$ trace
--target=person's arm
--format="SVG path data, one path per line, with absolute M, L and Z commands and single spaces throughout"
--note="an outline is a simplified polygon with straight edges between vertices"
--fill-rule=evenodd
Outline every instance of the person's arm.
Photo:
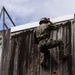
M 51 24 L 50 27 L 51 30 L 55 30 L 59 29 L 59 25 Z

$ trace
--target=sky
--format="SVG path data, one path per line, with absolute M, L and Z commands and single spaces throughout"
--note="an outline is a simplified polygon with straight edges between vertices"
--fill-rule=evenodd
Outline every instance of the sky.
M 12 18 L 14 22 L 16 25 L 20 25 L 32 22 L 38 21 L 41 20 L 39 19 L 43 17 L 54 18 L 65 15 L 72 14 L 75 12 L 75 0 L 0 0 L 0 11 L 4 5 L 4 7 L 5 7 L 9 14 Z M 12 25 L 8 22 L 10 21 L 6 18 L 7 25 L 8 23 L 11 27 Z M 2 22 L 3 21 L 0 21 L 0 25 Z
M 20 25 L 33 22 L 39 21 L 42 17 L 55 18 L 61 16 L 75 13 L 75 0 L 0 0 L 0 12 L 3 6 L 4 6 L 8 12 L 12 19 L 16 25 Z M 12 26 L 10 21 L 9 20 L 7 16 L 6 17 L 6 21 L 7 25 L 11 27 Z M 0 30 L 2 27 L 2 17 L 0 20 Z

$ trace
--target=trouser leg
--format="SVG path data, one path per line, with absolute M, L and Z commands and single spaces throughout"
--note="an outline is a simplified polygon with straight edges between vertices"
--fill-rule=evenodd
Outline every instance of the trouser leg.
M 52 39 L 48 40 L 45 44 L 42 44 L 39 46 L 40 52 L 45 53 L 47 50 L 48 52 L 48 48 L 49 49 L 59 46 L 59 52 L 63 52 L 64 50 L 64 44 L 62 40 L 50 40 Z
M 48 50 L 45 54 L 44 52 L 44 58 L 41 64 L 42 68 L 47 69 L 49 69 L 50 65 L 49 67 L 50 63 L 50 52 Z
M 53 48 L 57 46 L 59 47 L 59 60 L 66 60 L 67 59 L 67 55 L 65 54 L 64 53 L 64 44 L 62 40 L 55 40 L 52 42 L 52 46 L 49 47 L 52 48 Z
M 63 59 L 64 55 L 64 44 L 62 40 L 54 40 L 51 45 L 50 48 L 53 48 L 58 46 L 59 48 L 59 58 L 60 60 Z
M 40 52 L 45 53 L 49 50 L 48 49 L 54 48 L 58 46 L 59 48 L 59 56 L 61 59 L 64 54 L 64 44 L 62 40 L 50 40 L 52 39 L 49 40 L 44 44 L 39 47 L 40 48 Z

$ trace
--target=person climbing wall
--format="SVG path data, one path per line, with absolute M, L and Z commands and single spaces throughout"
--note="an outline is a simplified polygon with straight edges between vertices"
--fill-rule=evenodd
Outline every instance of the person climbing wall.
M 39 22 L 39 26 L 34 29 L 34 36 L 35 44 L 37 44 L 39 49 L 41 53 L 44 53 L 44 58 L 42 62 L 41 63 L 42 66 L 46 67 L 49 65 L 47 63 L 49 62 L 50 54 L 49 49 L 53 48 L 58 46 L 59 48 L 59 60 L 63 60 L 68 56 L 64 54 L 64 45 L 63 41 L 59 39 L 60 40 L 56 40 L 50 39 L 51 32 L 54 30 L 55 30 L 59 29 L 60 25 L 55 25 L 51 22 L 49 18 L 43 17 L 45 18 L 41 18 L 41 20 Z

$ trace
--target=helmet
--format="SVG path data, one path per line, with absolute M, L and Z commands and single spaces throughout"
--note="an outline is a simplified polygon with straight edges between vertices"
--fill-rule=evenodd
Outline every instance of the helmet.
M 50 23 L 50 19 L 45 17 L 43 19 L 42 17 L 39 23 L 39 24 L 46 23 Z

